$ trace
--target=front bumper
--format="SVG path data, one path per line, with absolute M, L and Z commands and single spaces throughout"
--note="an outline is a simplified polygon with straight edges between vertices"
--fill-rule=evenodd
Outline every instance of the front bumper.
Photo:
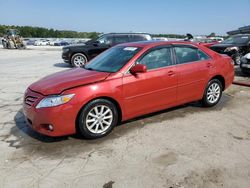
M 63 62 L 70 63 L 70 59 L 71 55 L 69 52 L 70 51 L 66 52 L 62 52 L 62 59 L 65 61 Z
M 25 97 L 23 105 L 23 113 L 24 113 L 27 124 L 35 131 L 48 136 L 62 136 L 74 134 L 76 132 L 75 127 L 75 118 L 76 120 L 74 109 L 72 105 L 68 104 L 61 105 L 56 107 L 43 108 L 37 109 L 35 107 L 39 102 L 41 100 L 45 97 L 44 96 L 38 93 L 32 91 L 28 89 L 25 95 Z M 53 130 L 49 130 L 49 125 L 53 127 Z
M 250 64 L 241 64 L 240 67 L 242 71 L 250 74 Z

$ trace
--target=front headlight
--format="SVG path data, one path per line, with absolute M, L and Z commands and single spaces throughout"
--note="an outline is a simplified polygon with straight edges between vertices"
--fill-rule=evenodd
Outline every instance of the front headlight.
M 37 109 L 40 108 L 48 107 L 52 107 L 67 103 L 68 102 L 73 98 L 75 94 L 66 94 L 68 95 L 63 95 L 49 96 L 43 99 L 38 103 L 36 107 Z
M 65 53 L 69 51 L 69 48 L 64 48 L 61 50 Z
M 243 56 L 241 59 L 241 63 L 243 64 L 247 64 L 248 62 L 246 58 L 246 57 Z
M 228 52 L 233 50 L 238 51 L 240 49 L 237 47 L 227 47 L 224 51 L 224 52 Z

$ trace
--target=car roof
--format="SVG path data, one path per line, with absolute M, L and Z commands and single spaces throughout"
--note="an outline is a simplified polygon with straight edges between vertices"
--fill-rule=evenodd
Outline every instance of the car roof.
M 152 41 L 142 41 L 138 42 L 124 43 L 117 46 L 127 46 L 140 47 L 144 48 L 145 47 L 153 47 L 163 45 L 172 45 L 174 44 L 185 45 L 198 46 L 198 44 L 193 42 L 185 41 L 156 41 L 150 40 Z
M 135 33 L 137 32 L 131 33 L 133 32 L 129 33 L 130 32 L 126 33 L 106 33 L 102 35 L 151 35 L 148 33 L 139 33 L 141 32 Z
M 234 35 L 230 35 L 233 36 L 250 36 L 250 34 L 236 34 Z

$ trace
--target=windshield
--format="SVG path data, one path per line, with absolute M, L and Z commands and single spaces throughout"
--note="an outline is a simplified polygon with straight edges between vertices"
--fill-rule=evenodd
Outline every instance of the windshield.
M 232 36 L 225 40 L 223 43 L 228 44 L 235 44 L 233 43 L 239 44 L 246 43 L 250 41 L 250 36 L 249 36 L 245 35 L 247 36 Z
M 135 47 L 114 47 L 112 48 L 111 48 L 102 53 L 87 64 L 86 65 L 84 68 L 90 70 L 92 70 L 104 72 L 116 72 L 122 68 L 138 51 L 140 51 L 141 48 Z

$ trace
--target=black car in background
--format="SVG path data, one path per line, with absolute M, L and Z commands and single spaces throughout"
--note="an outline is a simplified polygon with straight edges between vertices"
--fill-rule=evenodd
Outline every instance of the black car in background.
M 210 48 L 215 51 L 222 54 L 226 54 L 230 56 L 234 61 L 235 65 L 239 65 L 241 61 L 241 57 L 250 52 L 250 34 L 236 34 L 238 35 L 233 35 L 224 41 L 218 44 L 212 45 Z
M 80 45 L 72 45 L 63 47 L 62 51 L 62 56 L 63 60 L 67 63 L 69 63 L 74 67 L 80 67 L 84 66 L 85 63 L 104 51 L 113 46 L 119 44 L 123 43 L 132 42 L 143 41 L 152 40 L 151 36 L 149 34 L 143 33 L 108 33 L 110 34 L 105 34 L 100 36 L 99 38 L 92 40 L 89 41 L 84 44 Z
M 242 73 L 246 75 L 250 75 L 250 53 L 247 54 L 241 58 L 240 68 L 241 68 Z

